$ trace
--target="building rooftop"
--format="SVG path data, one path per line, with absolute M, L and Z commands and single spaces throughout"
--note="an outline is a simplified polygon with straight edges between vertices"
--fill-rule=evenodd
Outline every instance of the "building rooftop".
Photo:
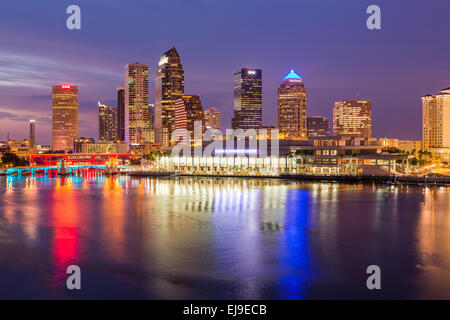
M 289 74 L 284 78 L 284 80 L 295 79 L 303 79 L 293 70 L 291 70 Z
M 179 57 L 179 55 L 175 47 L 172 47 L 172 48 L 168 50 L 168 51 L 163 54 L 163 56 L 172 57 Z

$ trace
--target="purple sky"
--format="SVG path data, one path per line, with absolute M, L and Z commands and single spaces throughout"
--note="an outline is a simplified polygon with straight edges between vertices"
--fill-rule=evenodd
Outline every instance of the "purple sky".
M 308 91 L 308 114 L 331 117 L 333 101 L 353 98 L 357 95 L 373 101 L 373 135 L 411 139 L 421 139 L 421 94 L 436 93 L 441 89 L 450 86 L 450 40 L 449 0 L 382 1 L 376 0 L 239 0 L 88 0 L 84 1 L 46 0 L 1 0 L 0 8 L 0 140 L 4 140 L 8 131 L 12 138 L 22 139 L 28 136 L 28 119 L 37 119 L 37 143 L 49 144 L 51 140 L 51 85 L 69 81 L 80 87 L 80 136 L 97 137 L 97 100 L 116 106 L 115 88 L 123 83 L 123 66 L 135 61 L 150 64 L 150 100 L 154 103 L 154 74 L 160 55 L 174 45 L 180 54 L 185 71 L 185 90 L 187 94 L 200 94 L 205 108 L 215 106 L 223 113 L 223 128 L 229 128 L 233 111 L 232 88 L 233 70 L 247 66 L 263 68 L 263 118 L 266 125 L 276 125 L 276 91 L 284 76 L 293 68 L 302 76 Z M 78 4 L 82 11 L 82 31 L 70 31 L 65 28 L 66 9 L 69 4 Z M 382 12 L 382 30 L 372 31 L 366 28 L 366 8 L 372 4 L 379 4 Z

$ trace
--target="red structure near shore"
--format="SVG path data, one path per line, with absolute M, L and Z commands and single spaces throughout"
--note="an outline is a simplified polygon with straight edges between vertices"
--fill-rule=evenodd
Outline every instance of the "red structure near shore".
M 113 159 L 118 164 L 124 164 L 133 158 L 133 154 L 106 154 L 108 155 L 90 154 L 37 154 L 33 155 L 29 155 L 28 159 L 31 165 L 50 166 L 57 165 L 60 160 L 65 160 L 68 165 L 82 164 L 101 165 L 105 164 Z

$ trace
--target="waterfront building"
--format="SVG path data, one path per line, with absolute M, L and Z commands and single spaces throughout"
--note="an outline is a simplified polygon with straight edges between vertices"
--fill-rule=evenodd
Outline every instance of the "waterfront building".
M 118 87 L 117 90 L 117 124 L 118 129 L 117 127 L 118 140 L 123 141 L 125 141 L 125 88 L 123 87 Z
M 204 111 L 204 117 L 205 129 L 216 129 L 221 130 L 221 112 L 217 109 L 214 107 L 212 107 Z
M 30 145 L 30 143 L 28 139 L 20 140 L 13 140 L 9 139 L 7 142 L 8 147 L 9 151 L 18 155 L 19 156 L 24 156 L 30 153 L 32 149 Z
M 73 147 L 74 153 L 82 153 L 82 151 L 83 145 L 92 144 L 96 143 L 94 138 L 89 138 L 81 137 L 79 138 L 74 139 L 74 145 Z
M 281 140 L 276 142 L 269 140 L 265 142 L 267 149 L 263 150 L 259 141 L 257 146 L 247 139 L 243 145 L 236 143 L 225 143 L 212 146 L 203 145 L 203 155 L 195 154 L 193 146 L 190 153 L 180 152 L 158 162 L 158 167 L 163 170 L 175 171 L 181 174 L 262 176 L 297 175 L 346 175 L 387 176 L 394 174 L 410 173 L 409 161 L 413 156 L 404 154 L 383 152 L 385 140 L 377 138 L 345 138 L 329 136 L 307 140 Z M 274 143 L 276 148 L 271 148 Z
M 34 148 L 36 143 L 35 138 L 35 120 L 30 120 L 29 123 L 30 128 L 29 129 L 29 144 L 30 148 Z
M 200 121 L 202 125 L 202 134 L 204 130 L 204 116 L 203 109 L 199 95 L 183 95 L 181 98 L 176 100 L 175 105 L 175 112 L 174 116 L 175 120 L 175 129 L 186 129 L 190 134 L 191 142 L 194 142 L 194 125 L 196 121 Z
M 152 144 L 148 144 L 130 145 L 129 148 L 129 152 L 135 156 L 141 156 L 148 155 L 153 152 L 156 151 L 162 152 L 161 145 L 154 143 Z
M 114 142 L 118 140 L 118 132 L 117 109 L 103 104 L 99 100 L 98 105 L 98 125 L 99 135 L 98 133 L 99 142 Z
M 110 154 L 126 154 L 128 151 L 128 145 L 125 143 L 86 143 L 88 144 L 83 144 L 82 147 L 81 153 L 84 154 L 99 154 L 103 155 Z
M 411 154 L 416 153 L 423 149 L 421 140 L 398 140 L 398 148 L 403 152 Z
M 372 133 L 372 128 L 371 101 L 359 99 L 357 100 L 349 100 L 335 101 L 333 109 L 333 135 L 341 137 L 363 137 L 370 138 Z
M 179 55 L 175 47 L 173 47 L 162 55 L 159 61 L 155 79 L 155 83 L 156 87 L 155 92 L 155 124 L 154 128 L 155 132 L 155 142 L 160 144 L 167 149 L 171 144 L 171 136 L 175 126 L 175 121 L 174 117 L 175 109 L 175 101 L 181 98 L 184 93 L 184 72 Z
M 194 174 L 198 175 L 271 176 L 310 175 L 314 176 L 327 175 L 339 175 L 388 176 L 392 174 L 409 173 L 409 161 L 413 156 L 401 154 L 391 154 L 383 153 L 380 145 L 348 145 L 348 141 L 331 138 L 322 141 L 310 140 L 303 140 L 307 144 L 287 147 L 286 151 L 278 156 L 269 155 L 259 156 L 257 150 L 251 149 L 219 150 L 215 150 L 213 155 L 203 157 L 178 155 L 167 157 L 157 158 L 156 167 L 160 170 L 174 171 L 182 174 Z
M 125 127 L 125 142 L 129 144 L 138 143 L 146 143 L 150 142 L 151 136 L 151 129 L 149 113 L 149 105 L 148 68 L 147 64 L 134 63 L 126 64 L 125 71 L 125 119 L 124 123 Z
M 440 91 L 440 93 L 435 95 L 429 94 L 422 97 L 422 106 L 423 114 L 422 133 L 423 149 L 430 152 L 432 148 L 444 149 L 442 148 L 450 148 L 450 87 Z
M 260 129 L 262 125 L 262 69 L 241 68 L 240 70 L 234 72 L 234 116 L 232 119 L 232 129 Z
M 278 126 L 281 139 L 296 140 L 304 140 L 308 138 L 307 129 L 307 91 L 304 85 L 303 79 L 296 73 L 292 70 L 283 80 L 278 90 Z
M 74 141 L 78 136 L 78 87 L 68 84 L 64 84 L 60 85 L 56 85 L 52 87 L 52 144 L 53 150 L 62 151 L 66 152 L 72 150 Z
M 327 118 L 319 116 L 313 116 L 307 118 L 308 138 L 313 138 L 330 136 L 331 135 L 330 130 L 330 122 Z

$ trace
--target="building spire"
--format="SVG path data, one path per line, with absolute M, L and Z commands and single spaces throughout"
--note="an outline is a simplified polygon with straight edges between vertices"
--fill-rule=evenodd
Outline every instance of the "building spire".
M 297 79 L 303 79 L 293 70 L 291 70 L 289 74 L 284 78 L 284 80 Z

